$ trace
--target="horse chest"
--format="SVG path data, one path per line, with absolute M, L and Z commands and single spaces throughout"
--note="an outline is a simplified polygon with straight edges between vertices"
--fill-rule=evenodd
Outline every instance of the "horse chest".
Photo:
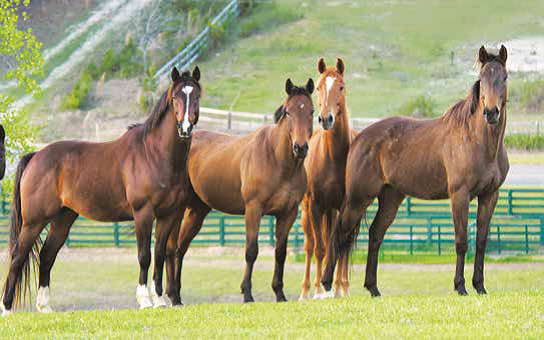
M 265 210 L 271 213 L 289 211 L 298 206 L 303 197 L 306 189 L 305 186 L 298 176 L 294 176 L 292 180 L 288 181 L 284 181 L 276 186 L 274 191 L 271 192 L 265 202 Z

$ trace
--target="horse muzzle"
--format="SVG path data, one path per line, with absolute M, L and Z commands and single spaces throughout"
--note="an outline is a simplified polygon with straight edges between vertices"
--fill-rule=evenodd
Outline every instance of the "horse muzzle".
M 188 139 L 192 137 L 193 125 L 194 124 L 190 124 L 187 126 L 182 126 L 184 125 L 183 122 L 181 123 L 178 122 L 177 125 L 178 134 L 181 139 Z
M 329 113 L 327 117 L 323 118 L 320 114 L 318 118 L 318 123 L 321 125 L 324 130 L 329 130 L 333 127 L 334 123 L 334 115 L 331 113 Z
M 308 150 L 308 143 L 306 142 L 302 145 L 300 145 L 296 143 L 293 146 L 293 150 L 294 154 L 297 159 L 303 159 L 307 156 Z
M 500 117 L 500 112 L 498 108 L 496 106 L 495 108 L 489 109 L 485 108 L 484 110 L 484 114 L 487 122 L 490 124 L 495 124 L 499 121 Z

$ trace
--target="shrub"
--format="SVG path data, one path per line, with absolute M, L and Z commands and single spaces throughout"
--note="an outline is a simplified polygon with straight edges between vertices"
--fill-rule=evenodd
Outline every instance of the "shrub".
M 91 89 L 93 82 L 92 76 L 88 69 L 85 69 L 82 73 L 80 78 L 74 85 L 71 91 L 63 98 L 61 106 L 64 110 L 74 109 L 78 109 L 83 107 L 86 103 L 88 95 Z
M 516 134 L 512 135 L 506 135 L 504 141 L 506 148 L 513 149 L 529 151 L 535 151 L 544 150 L 544 135 L 540 134 L 533 135 L 527 134 Z
M 406 116 L 423 117 L 434 117 L 436 114 L 436 104 L 431 98 L 424 95 L 420 95 L 401 106 L 398 111 L 398 114 Z
M 529 80 L 522 83 L 520 87 L 514 88 L 512 95 L 527 112 L 544 112 L 544 79 L 539 79 L 537 80 Z

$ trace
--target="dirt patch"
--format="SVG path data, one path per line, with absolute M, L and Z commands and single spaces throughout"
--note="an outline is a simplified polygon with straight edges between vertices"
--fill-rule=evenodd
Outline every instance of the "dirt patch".
M 515 39 L 504 43 L 508 50 L 508 56 L 507 67 L 509 71 L 522 72 L 533 72 L 544 73 L 544 37 L 528 37 L 526 38 Z

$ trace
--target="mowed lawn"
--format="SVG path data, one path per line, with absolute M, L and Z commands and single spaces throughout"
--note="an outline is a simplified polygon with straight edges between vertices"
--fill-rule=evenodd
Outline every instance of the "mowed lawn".
M 103 338 L 224 337 L 267 338 L 290 337 L 414 337 L 418 336 L 456 338 L 464 337 L 539 338 L 544 337 L 544 263 L 489 263 L 486 269 L 486 286 L 490 294 L 486 296 L 477 296 L 471 286 L 472 264 L 467 264 L 466 275 L 469 297 L 460 297 L 452 292 L 454 264 L 406 264 L 384 263 L 379 268 L 378 282 L 384 297 L 372 300 L 362 286 L 364 278 L 364 266 L 355 265 L 352 271 L 352 296 L 344 299 L 298 302 L 303 265 L 295 262 L 291 255 L 286 266 L 285 291 L 291 302 L 276 304 L 270 287 L 273 263 L 270 249 L 263 249 L 256 265 L 253 284 L 256 303 L 242 306 L 239 290 L 244 264 L 241 251 L 193 252 L 187 258 L 183 279 L 183 297 L 187 306 L 160 310 L 137 310 L 134 296 L 138 271 L 135 249 L 107 249 L 103 250 L 72 249 L 62 252 L 52 273 L 52 308 L 65 311 L 42 316 L 36 312 L 19 312 L 0 320 L 1 338 L 65 338 L 82 337 Z M 0 264 L 0 278 L 5 279 L 6 263 Z

